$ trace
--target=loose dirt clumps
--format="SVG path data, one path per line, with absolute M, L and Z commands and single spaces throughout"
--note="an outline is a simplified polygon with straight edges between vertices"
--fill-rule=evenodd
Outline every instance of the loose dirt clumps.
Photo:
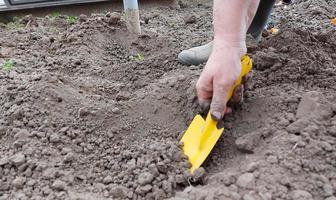
M 189 186 L 182 192 L 178 192 L 173 199 L 296 199 L 335 199 L 335 141 L 334 133 L 335 116 L 335 91 L 336 63 L 334 57 L 336 42 L 335 28 L 328 22 L 318 27 L 312 25 L 312 31 L 300 21 L 302 5 L 310 5 L 321 11 L 317 18 L 325 22 L 329 20 L 328 16 L 335 14 L 331 5 L 325 6 L 317 1 L 298 1 L 287 8 L 276 6 L 275 13 L 272 17 L 271 22 L 281 17 L 283 21 L 276 25 L 281 28 L 279 34 L 265 36 L 259 46 L 253 50 L 254 66 L 254 76 L 250 84 L 245 104 L 235 113 L 226 119 L 224 136 L 217 145 L 212 156 L 207 163 L 205 168 L 212 174 L 204 180 L 204 186 Z M 316 12 L 312 15 L 305 15 L 305 21 L 316 21 Z M 304 13 L 311 12 L 305 9 Z
M 192 176 L 188 172 L 189 165 L 177 141 L 198 110 L 194 87 L 203 66 L 182 66 L 176 60 L 176 55 L 183 49 L 202 44 L 212 39 L 211 1 L 204 1 L 199 3 L 180 1 L 177 7 L 155 8 L 142 11 L 141 16 L 143 34 L 139 36 L 128 35 L 122 15 L 118 13 L 95 14 L 91 16 L 81 15 L 79 19 L 54 13 L 44 18 L 29 16 L 0 26 L 0 63 L 4 64 L 0 72 L 0 199 L 237 199 L 335 199 L 336 185 L 335 141 L 336 131 L 336 106 L 335 102 L 336 64 L 335 60 L 336 44 L 335 27 L 327 20 L 335 14 L 335 1 L 321 1 L 299 0 L 290 6 L 277 5 L 269 25 L 279 28 L 279 34 L 265 33 L 261 44 L 249 49 L 254 61 L 253 78 L 249 84 L 244 103 L 236 108 L 233 114 L 226 116 L 224 133 L 203 167 Z M 192 17 L 192 23 L 185 22 Z
M 280 121 L 271 123 L 274 128 L 271 128 L 270 135 L 260 139 L 260 145 L 254 150 L 254 154 L 251 154 L 244 159 L 239 161 L 239 168 L 233 168 L 237 162 L 223 172 L 216 173 L 208 177 L 205 182 L 205 186 L 197 187 L 192 186 L 187 188 L 182 192 L 178 193 L 176 199 L 206 199 L 210 197 L 222 199 L 323 199 L 333 197 L 335 189 L 335 142 L 333 132 L 336 113 L 332 108 L 332 104 L 325 102 L 321 103 L 321 100 L 313 101 L 318 107 L 322 106 L 325 107 L 313 112 L 314 106 L 310 111 L 308 108 L 309 115 L 301 116 L 299 110 L 293 122 L 285 126 Z M 299 108 L 305 104 L 312 92 L 305 93 L 299 105 Z M 250 138 L 255 134 L 258 139 L 261 136 L 256 132 L 252 132 Z
M 169 68 L 173 59 L 167 60 L 166 56 L 154 62 L 151 51 L 158 51 L 154 49 L 146 49 L 145 44 L 153 42 L 158 46 L 165 45 L 164 40 L 150 32 L 139 37 L 128 36 L 124 23 L 117 18 L 117 13 L 88 17 L 82 15 L 78 22 L 69 22 L 67 16 L 53 16 L 35 19 L 37 26 L 30 26 L 28 22 L 16 30 L 2 30 L 1 47 L 3 53 L 0 61 L 5 62 L 14 58 L 15 64 L 7 71 L 1 71 L 1 120 L 0 124 L 1 136 L 1 148 L 0 170 L 1 174 L 0 199 L 82 199 L 83 192 L 90 199 L 160 199 L 174 195 L 176 189 L 185 187 L 189 178 L 189 164 L 179 148 L 177 137 L 185 127 L 185 122 L 178 110 L 184 105 L 180 103 L 182 97 L 175 94 L 175 90 L 183 90 L 188 87 L 187 78 L 181 74 L 174 79 L 167 77 L 157 81 Z

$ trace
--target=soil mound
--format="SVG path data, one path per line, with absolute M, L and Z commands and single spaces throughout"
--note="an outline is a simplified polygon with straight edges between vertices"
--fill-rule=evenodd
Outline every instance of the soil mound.
M 250 48 L 254 63 L 253 78 L 249 85 L 244 103 L 225 119 L 225 131 L 203 168 L 193 178 L 187 173 L 189 166 L 178 145 L 179 138 L 192 118 L 198 111 L 194 90 L 195 84 L 203 66 L 183 66 L 176 61 L 176 55 L 183 49 L 202 44 L 212 39 L 211 1 L 194 2 L 180 1 L 177 7 L 156 8 L 142 11 L 141 15 L 143 34 L 137 37 L 128 34 L 121 13 L 94 14 L 90 16 L 62 16 L 54 13 L 44 18 L 30 16 L 0 25 L 0 62 L 2 66 L 0 76 L 0 199 L 163 199 L 167 198 L 180 199 L 335 199 L 336 185 L 336 139 L 336 85 L 336 42 L 335 27 L 329 21 L 335 14 L 335 1 L 299 0 L 290 6 L 277 5 L 269 25 L 279 28 L 279 33 L 274 35 L 266 33 L 258 47 Z

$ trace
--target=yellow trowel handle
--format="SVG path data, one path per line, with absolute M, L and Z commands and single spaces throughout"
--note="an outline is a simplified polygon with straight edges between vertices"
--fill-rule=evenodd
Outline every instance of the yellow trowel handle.
M 240 74 L 234 85 L 229 91 L 227 94 L 226 101 L 229 101 L 233 94 L 234 90 L 237 86 L 241 84 L 242 78 L 250 72 L 252 68 L 252 59 L 247 55 L 246 55 L 241 58 L 242 69 Z
M 252 59 L 247 55 L 246 55 L 241 58 L 242 69 L 240 74 L 234 85 L 229 91 L 226 98 L 227 101 L 232 97 L 234 89 L 239 85 L 241 84 L 242 78 L 250 72 L 252 68 Z M 203 148 L 212 131 L 210 130 L 214 130 L 217 129 L 217 123 L 216 121 L 212 119 L 210 111 L 209 112 L 206 118 L 205 123 L 206 124 L 204 133 L 202 136 L 200 147 Z

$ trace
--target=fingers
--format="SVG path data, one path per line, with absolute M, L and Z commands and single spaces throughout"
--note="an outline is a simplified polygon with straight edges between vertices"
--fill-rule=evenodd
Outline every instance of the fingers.
M 214 120 L 219 121 L 223 118 L 225 113 L 227 100 L 226 101 L 226 96 L 228 92 L 232 86 L 230 83 L 234 83 L 232 80 L 231 82 L 221 83 L 219 83 L 215 85 L 214 86 L 213 96 L 210 108 L 211 114 Z
M 242 84 L 244 85 L 244 89 L 247 89 L 249 85 L 249 84 L 251 81 L 253 77 L 253 72 L 250 72 L 248 73 L 244 76 L 242 78 Z
M 204 102 L 199 102 L 200 107 L 201 109 L 200 113 L 205 114 L 209 111 L 211 102 L 209 101 L 202 101 Z M 224 110 L 224 114 L 228 114 L 232 113 L 232 108 L 230 107 L 226 107 L 225 112 Z
M 239 103 L 243 102 L 243 100 L 244 86 L 245 85 L 241 84 L 237 86 L 234 90 L 233 94 L 231 98 L 232 103 L 237 104 L 241 104 Z
M 204 78 L 201 77 L 197 82 L 196 87 L 198 99 L 200 103 L 204 103 L 212 101 L 211 100 L 212 94 L 213 92 L 212 87 L 212 83 L 211 79 L 207 78 L 208 77 Z
M 211 102 L 210 100 L 202 101 L 199 100 L 199 103 L 202 115 L 203 114 L 205 114 L 209 111 Z
M 251 72 L 242 77 L 242 79 L 241 84 L 237 86 L 234 90 L 232 97 L 230 101 L 230 103 L 233 103 L 234 105 L 241 104 L 244 100 L 244 93 L 247 88 L 248 88 L 248 84 L 250 81 L 253 75 Z
M 230 107 L 226 107 L 225 112 L 225 114 L 229 114 L 232 113 L 232 108 Z
M 226 107 L 226 97 L 227 91 L 232 87 L 230 86 L 224 86 L 228 84 L 218 84 L 218 86 L 214 86 L 214 90 L 212 92 L 212 87 L 201 79 L 197 82 L 196 86 L 198 99 L 201 110 L 203 114 L 207 113 L 210 108 L 212 115 L 212 117 L 217 121 L 221 120 L 224 116 L 224 114 L 227 114 L 232 113 L 232 109 L 230 107 Z M 243 87 L 242 89 L 236 90 L 236 96 L 240 96 L 239 95 L 237 95 L 242 93 Z
M 197 93 L 199 104 L 201 108 L 201 112 L 204 113 L 205 113 L 209 110 L 212 96 L 212 83 L 211 79 L 205 78 L 203 78 L 203 77 L 199 79 L 196 85 Z
M 205 113 L 210 106 L 210 111 L 212 116 L 214 120 L 219 121 L 223 118 L 226 113 L 230 113 L 233 109 L 227 108 L 227 95 L 228 93 L 234 85 L 241 72 L 241 67 L 239 59 L 234 59 L 230 57 L 224 59 L 220 59 L 214 56 L 213 59 L 209 59 L 207 64 L 204 69 L 196 85 L 198 99 L 202 112 Z M 234 90 L 232 102 L 241 102 L 242 100 L 244 88 L 243 83 Z M 233 66 L 231 67 L 222 67 L 224 66 Z

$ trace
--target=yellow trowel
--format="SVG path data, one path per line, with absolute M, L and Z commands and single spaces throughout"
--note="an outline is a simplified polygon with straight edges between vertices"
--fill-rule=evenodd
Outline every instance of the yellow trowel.
M 224 128 L 218 129 L 216 121 L 212 119 L 210 112 L 209 112 L 205 120 L 203 119 L 201 115 L 196 115 L 181 140 L 183 144 L 183 150 L 185 155 L 187 155 L 192 166 L 190 170 L 192 174 L 196 169 L 200 167 L 210 153 L 213 148 L 224 130 Z M 234 86 L 228 93 L 226 97 L 228 101 L 231 97 L 235 88 L 241 83 L 242 79 L 252 68 L 252 60 L 246 55 L 241 58 L 242 70 L 240 75 Z

